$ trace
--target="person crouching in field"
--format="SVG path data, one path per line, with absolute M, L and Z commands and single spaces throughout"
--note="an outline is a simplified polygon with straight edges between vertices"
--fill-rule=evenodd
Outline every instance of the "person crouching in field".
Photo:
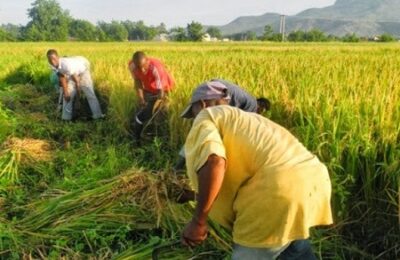
M 174 87 L 174 81 L 172 77 L 166 69 L 162 62 L 155 58 L 147 57 L 144 52 L 139 51 L 134 53 L 129 65 L 129 70 L 132 76 L 138 99 L 140 109 L 136 114 L 133 126 L 134 134 L 137 142 L 139 142 L 144 125 L 152 117 L 154 109 L 158 102 L 164 100 L 166 96 Z
M 327 168 L 286 129 L 270 120 L 254 113 L 249 113 L 228 105 L 230 100 L 226 88 L 205 83 L 199 86 L 194 92 L 190 103 L 185 111 L 190 111 L 190 117 L 195 119 L 185 143 L 185 151 L 187 162 L 187 173 L 193 187 L 197 194 L 197 203 L 193 217 L 183 230 L 181 240 L 184 245 L 193 247 L 202 243 L 207 237 L 207 216 L 232 232 L 234 244 L 232 259 L 276 259 L 316 259 L 309 243 L 309 229 L 315 226 L 332 224 L 331 200 L 331 183 Z
M 262 114 L 266 111 L 270 111 L 271 104 L 268 99 L 263 97 L 257 98 L 254 97 L 238 85 L 226 80 L 222 79 L 213 79 L 207 83 L 213 86 L 226 87 L 227 91 L 227 95 L 231 98 L 228 103 L 231 106 L 236 107 L 244 111 L 248 112 L 252 112 Z M 185 159 L 184 148 L 179 153 L 179 157 L 178 161 L 175 165 L 174 170 L 177 171 L 184 169 L 185 163 Z M 190 109 L 182 113 L 181 117 L 186 118 L 191 118 L 191 113 Z
M 92 114 L 92 119 L 99 119 L 104 117 L 98 100 L 94 92 L 93 83 L 90 72 L 90 62 L 85 58 L 80 56 L 72 57 L 59 57 L 57 51 L 53 49 L 47 50 L 47 58 L 52 70 L 57 73 L 61 89 L 60 89 L 63 94 L 63 105 L 62 120 L 73 120 L 73 108 L 74 100 L 78 97 L 82 89 L 88 101 Z
M 237 107 L 242 110 L 248 112 L 252 112 L 260 114 L 264 113 L 265 111 L 269 111 L 271 106 L 270 101 L 266 98 L 262 97 L 256 98 L 251 95 L 240 86 L 229 81 L 222 79 L 212 79 L 210 83 L 217 82 L 223 84 L 227 89 L 227 94 L 231 97 L 229 103 L 230 106 Z

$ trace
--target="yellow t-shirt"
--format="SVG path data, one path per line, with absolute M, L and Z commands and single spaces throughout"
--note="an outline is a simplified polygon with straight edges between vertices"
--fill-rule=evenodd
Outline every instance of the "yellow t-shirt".
M 217 106 L 203 110 L 196 118 L 185 143 L 185 150 L 188 174 L 194 189 L 198 190 L 197 172 L 205 163 L 210 155 L 215 154 L 226 159 L 227 163 L 227 168 L 221 190 L 210 212 L 211 219 L 231 230 L 234 242 L 243 246 L 261 248 L 282 246 L 294 240 L 309 238 L 309 227 L 332 224 L 332 216 L 330 204 L 331 192 L 331 185 L 328 172 L 325 166 L 296 139 L 289 131 L 268 119 L 256 114 L 245 112 L 231 106 Z

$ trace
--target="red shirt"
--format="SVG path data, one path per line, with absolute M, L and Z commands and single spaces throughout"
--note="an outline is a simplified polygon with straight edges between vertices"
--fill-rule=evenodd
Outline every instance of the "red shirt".
M 133 79 L 141 81 L 144 89 L 146 91 L 154 94 L 158 94 L 160 89 L 162 89 L 166 92 L 170 91 L 174 86 L 174 81 L 171 76 L 167 71 L 164 66 L 159 60 L 152 58 L 147 58 L 149 62 L 149 68 L 144 74 L 141 70 L 137 69 L 132 61 L 129 62 L 129 69 L 132 75 Z

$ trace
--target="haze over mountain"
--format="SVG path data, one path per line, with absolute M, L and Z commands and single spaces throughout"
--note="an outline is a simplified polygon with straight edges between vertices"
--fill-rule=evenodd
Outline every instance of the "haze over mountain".
M 316 28 L 333 35 L 342 36 L 348 33 L 355 33 L 361 36 L 370 36 L 379 35 L 383 33 L 389 33 L 399 37 L 400 35 L 400 0 L 337 0 L 334 5 L 323 8 L 314 8 L 303 11 L 296 15 L 286 17 L 286 32 L 297 30 L 310 30 Z M 261 35 L 265 25 L 271 25 L 275 31 L 279 31 L 280 14 L 272 13 L 267 13 L 260 16 L 254 16 L 240 17 L 228 24 L 219 27 L 224 35 L 227 35 L 249 31 L 254 31 Z

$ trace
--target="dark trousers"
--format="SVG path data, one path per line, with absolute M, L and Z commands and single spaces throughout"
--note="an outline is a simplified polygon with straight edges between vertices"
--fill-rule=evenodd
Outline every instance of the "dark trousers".
M 156 103 L 158 99 L 158 96 L 150 93 L 146 93 L 145 92 L 144 97 L 146 104 L 146 106 L 139 110 L 136 115 L 136 120 L 139 124 L 141 123 L 142 125 L 146 123 L 152 117 L 153 113 L 154 106 Z
M 279 259 L 282 260 L 315 260 L 317 259 L 312 250 L 311 245 L 309 240 L 295 240 L 290 244 L 288 248 L 287 248 L 279 255 Z
M 312 251 L 312 249 L 309 240 L 295 240 L 297 241 L 292 241 L 289 245 L 278 248 L 255 248 L 247 247 L 236 244 L 234 246 L 232 257 L 233 260 L 270 260 L 274 259 L 289 260 L 316 260 L 316 258 Z
M 154 107 L 159 99 L 158 95 L 155 95 L 151 93 L 147 92 L 144 93 L 144 97 L 146 104 L 146 106 L 142 108 L 137 112 L 135 116 L 135 120 L 133 125 L 135 138 L 138 140 L 140 139 L 143 128 L 146 122 L 152 118 L 154 110 Z

